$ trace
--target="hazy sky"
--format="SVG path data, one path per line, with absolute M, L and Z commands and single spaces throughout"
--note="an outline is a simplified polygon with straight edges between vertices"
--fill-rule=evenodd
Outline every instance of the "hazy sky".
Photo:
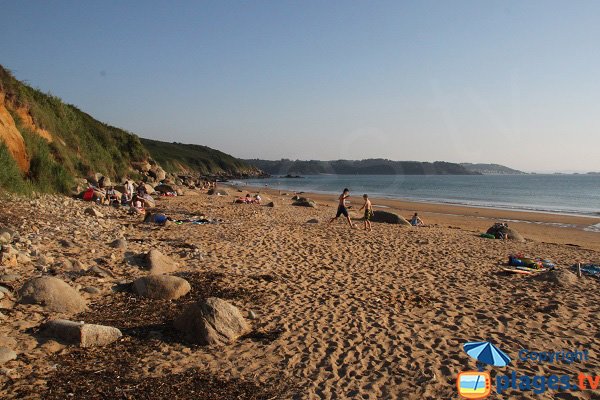
M 378 157 L 400 160 L 494 162 L 529 171 L 600 170 L 600 1 L 244 1 L 19 1 L 0 1 L 0 63 L 33 86 L 51 92 L 101 120 L 148 138 L 204 144 L 244 158 L 356 159 Z

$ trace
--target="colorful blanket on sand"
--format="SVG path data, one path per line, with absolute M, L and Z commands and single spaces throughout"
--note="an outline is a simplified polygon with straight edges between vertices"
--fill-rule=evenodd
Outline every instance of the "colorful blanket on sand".
M 537 269 L 554 269 L 556 266 L 551 260 L 539 258 L 540 257 L 531 257 L 520 254 L 509 254 L 509 260 L 508 265 L 515 267 L 525 267 Z

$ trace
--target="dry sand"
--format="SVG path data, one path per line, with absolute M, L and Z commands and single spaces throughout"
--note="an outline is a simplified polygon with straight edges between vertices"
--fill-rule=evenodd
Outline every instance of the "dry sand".
M 230 195 L 221 197 L 189 192 L 186 196 L 160 200 L 157 207 L 176 219 L 202 214 L 227 221 L 217 225 L 170 225 L 166 227 L 147 226 L 119 211 L 110 210 L 91 235 L 83 231 L 73 236 L 73 227 L 55 231 L 39 246 L 55 259 L 79 259 L 88 267 L 99 263 L 114 275 L 102 278 L 88 274 L 71 274 L 59 267 L 53 272 L 77 287 L 94 286 L 102 292 L 89 297 L 91 310 L 74 318 L 88 322 L 109 323 L 124 330 L 124 341 L 85 355 L 85 363 L 112 366 L 115 358 L 129 362 L 141 380 L 185 373 L 192 368 L 265 387 L 279 387 L 283 382 L 290 391 L 274 398 L 319 399 L 457 399 L 455 379 L 459 371 L 475 369 L 475 362 L 462 351 L 463 342 L 490 340 L 514 358 L 510 368 L 493 368 L 492 377 L 497 373 L 548 374 L 597 374 L 600 370 L 599 326 L 597 316 L 600 308 L 599 281 L 570 275 L 557 284 L 527 277 L 499 274 L 498 262 L 514 251 L 552 259 L 563 268 L 579 261 L 600 261 L 599 233 L 582 231 L 583 227 L 597 224 L 599 219 L 377 200 L 373 203 L 397 210 L 406 217 L 418 210 L 430 227 L 410 228 L 374 223 L 373 232 L 351 229 L 340 219 L 328 227 L 325 222 L 335 214 L 335 196 L 309 196 L 318 202 L 317 209 L 292 206 L 290 198 L 271 191 L 263 195 L 276 203 L 274 208 L 231 203 L 240 193 L 228 188 Z M 0 367 L 0 394 L 8 398 L 47 398 L 47 387 L 68 357 L 81 350 L 37 338 L 30 330 L 52 315 L 38 306 L 16 304 L 6 299 L 1 304 L 5 318 L 0 323 L 0 336 L 19 353 L 19 358 Z M 170 318 L 184 303 L 216 293 L 236 304 L 246 315 L 251 309 L 256 315 L 253 335 L 219 349 L 190 346 L 170 331 Z M 179 302 L 140 301 L 111 289 L 117 284 L 145 274 L 132 257 L 154 247 L 178 260 L 181 275 L 192 280 L 192 292 Z M 543 351 L 589 349 L 590 361 L 570 364 L 540 364 L 515 360 L 520 349 Z M 528 239 L 525 243 L 483 239 L 476 236 L 500 218 L 525 221 L 511 224 Z M 33 264 L 6 268 L 23 276 L 11 285 L 16 289 L 27 278 L 38 274 Z M 107 244 L 121 234 L 129 240 L 128 252 L 117 252 Z M 509 390 L 504 398 L 557 398 L 553 391 L 542 396 Z M 12 219 L 27 212 L 27 206 L 4 201 L 1 206 L 15 209 Z M 588 391 L 563 394 L 563 398 L 592 399 L 599 395 Z M 74 201 L 64 212 L 79 212 L 87 205 Z M 75 241 L 75 249 L 59 245 L 58 239 Z M 127 352 L 128 344 L 144 351 Z M 32 232 L 29 222 L 21 235 Z M 575 225 L 563 229 L 554 223 Z M 319 224 L 305 223 L 315 217 Z M 107 354 L 115 355 L 107 364 Z

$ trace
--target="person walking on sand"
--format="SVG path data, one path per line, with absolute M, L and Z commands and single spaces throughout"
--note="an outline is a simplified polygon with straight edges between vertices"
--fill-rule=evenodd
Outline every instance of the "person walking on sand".
M 339 202 L 337 211 L 336 216 L 332 218 L 329 222 L 330 225 L 334 220 L 335 220 L 341 216 L 343 214 L 346 218 L 348 223 L 351 228 L 355 228 L 355 226 L 352 222 L 349 216 L 349 214 L 346 205 L 346 200 L 349 196 L 350 198 L 349 190 L 348 188 L 344 188 L 343 193 L 338 197 Z
M 363 197 L 364 201 L 365 201 L 363 205 L 359 210 L 359 212 L 364 209 L 364 216 L 365 230 L 372 231 L 371 223 L 371 219 L 373 215 L 372 203 L 369 199 L 367 194 L 364 194 Z

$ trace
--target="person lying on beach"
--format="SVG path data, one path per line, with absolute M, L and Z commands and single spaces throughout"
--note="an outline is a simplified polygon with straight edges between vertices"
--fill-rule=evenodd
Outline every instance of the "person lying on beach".
M 418 227 L 423 226 L 425 225 L 421 218 L 419 217 L 417 212 L 416 211 L 410 221 L 411 225 L 414 226 Z
M 151 213 L 150 211 L 146 211 L 144 219 L 144 223 L 154 223 L 163 225 L 168 221 L 172 221 L 172 219 L 161 213 Z
M 363 198 L 365 201 L 363 205 L 359 210 L 359 212 L 364 209 L 364 218 L 365 228 L 363 229 L 367 230 L 372 231 L 371 223 L 370 221 L 373 215 L 372 203 L 369 199 L 367 194 L 363 194 Z
M 343 214 L 345 216 L 348 223 L 351 228 L 355 228 L 356 227 L 352 222 L 347 209 L 346 204 L 346 199 L 350 196 L 348 188 L 345 188 L 342 194 L 338 197 L 339 202 L 337 211 L 336 216 L 331 219 L 328 224 L 330 224 L 339 217 Z

